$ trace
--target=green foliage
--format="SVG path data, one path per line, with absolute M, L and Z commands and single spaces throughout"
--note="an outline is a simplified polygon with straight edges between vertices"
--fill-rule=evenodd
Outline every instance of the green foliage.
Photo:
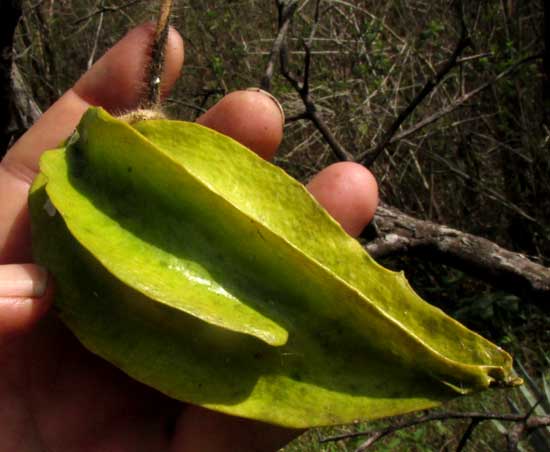
M 420 32 L 419 37 L 420 41 L 424 41 L 432 39 L 437 39 L 440 35 L 446 28 L 444 23 L 434 19 L 430 21 L 425 29 Z
M 214 74 L 218 79 L 222 79 L 224 74 L 225 73 L 223 59 L 218 56 L 213 56 L 211 60 L 211 64 L 212 70 Z

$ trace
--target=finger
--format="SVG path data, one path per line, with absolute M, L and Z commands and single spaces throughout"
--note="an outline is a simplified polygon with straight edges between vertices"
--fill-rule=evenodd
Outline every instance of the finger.
M 189 452 L 200 451 L 204 452 L 233 451 L 276 451 L 302 433 L 302 430 L 293 430 L 255 421 L 226 415 L 196 406 L 188 405 L 178 421 L 177 434 L 173 441 L 171 452 Z
M 267 160 L 272 158 L 281 142 L 283 134 L 284 114 L 282 107 L 272 95 L 259 89 L 251 89 L 243 91 L 237 91 L 229 94 L 196 120 L 199 123 L 231 137 L 252 150 Z
M 372 219 L 378 205 L 378 187 L 375 179 L 371 172 L 362 165 L 350 162 L 342 162 L 331 165 L 320 172 L 306 185 L 312 194 L 342 226 L 346 232 L 352 236 L 357 237 Z
M 155 30 L 153 24 L 146 24 L 132 30 L 100 59 L 94 65 L 88 72 L 84 74 L 70 90 L 64 94 L 12 148 L 6 158 L 6 163 L 25 167 L 35 173 L 37 170 L 38 158 L 45 149 L 54 148 L 72 132 L 83 114 L 90 105 L 100 105 L 114 113 L 120 113 L 139 106 L 145 84 L 148 61 Z M 164 91 L 171 87 L 179 75 L 183 60 L 183 42 L 175 30 L 171 30 L 168 43 L 163 81 Z
M 0 192 L 2 196 L 2 209 L 0 213 L 0 263 L 29 261 L 29 233 L 26 203 L 28 188 L 38 169 L 38 158 L 44 150 L 55 147 L 72 132 L 85 110 L 91 105 L 101 105 L 113 112 L 120 112 L 137 107 L 143 90 L 145 75 L 154 34 L 154 27 L 149 24 L 135 28 L 131 31 L 108 52 L 77 82 L 75 86 L 62 96 L 12 148 L 0 164 Z M 163 91 L 167 91 L 173 84 L 179 75 L 183 61 L 183 44 L 180 36 L 171 29 L 166 51 L 166 61 L 163 78 Z
M 45 269 L 33 264 L 0 265 L 0 339 L 20 334 L 30 329 L 48 310 L 52 301 L 52 285 L 49 280 Z

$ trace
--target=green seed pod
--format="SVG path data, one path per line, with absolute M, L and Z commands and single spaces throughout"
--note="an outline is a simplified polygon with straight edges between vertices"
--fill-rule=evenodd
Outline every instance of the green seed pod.
M 57 282 L 56 306 L 62 319 L 85 346 L 136 379 L 172 397 L 223 412 L 295 428 L 345 423 L 394 415 L 430 407 L 454 397 L 496 385 L 514 385 L 511 356 L 416 296 L 402 274 L 389 271 L 379 265 L 340 227 L 297 181 L 233 140 L 200 125 L 160 119 L 127 124 L 108 115 L 104 110 L 94 107 L 85 114 L 77 130 L 64 148 L 46 152 L 40 162 L 41 172 L 32 187 L 30 197 L 35 259 L 53 273 Z

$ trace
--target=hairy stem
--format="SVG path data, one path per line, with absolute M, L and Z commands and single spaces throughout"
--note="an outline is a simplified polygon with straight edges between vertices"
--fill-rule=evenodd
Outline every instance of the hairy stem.
M 153 109 L 159 106 L 161 101 L 161 80 L 165 59 L 165 49 L 169 31 L 170 19 L 174 0 L 162 0 L 157 23 L 149 70 L 148 85 L 147 103 L 146 107 Z

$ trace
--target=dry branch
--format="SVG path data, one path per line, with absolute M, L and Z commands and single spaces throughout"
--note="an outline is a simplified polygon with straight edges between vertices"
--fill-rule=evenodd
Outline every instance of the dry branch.
M 302 113 L 303 117 L 309 119 L 316 127 L 337 158 L 341 161 L 348 161 L 352 159 L 347 151 L 332 133 L 327 125 L 320 116 L 315 103 L 311 97 L 309 88 L 310 82 L 311 52 L 311 48 L 316 29 L 320 19 L 320 0 L 316 2 L 315 22 L 308 40 L 304 44 L 305 55 L 304 60 L 304 74 L 302 83 L 298 78 L 289 68 L 288 51 L 286 40 L 286 30 L 281 35 L 282 23 L 284 26 L 284 19 L 290 21 L 295 10 L 285 16 L 286 9 L 279 9 L 280 20 L 279 21 L 280 27 L 281 43 L 279 47 L 279 51 L 281 71 L 284 76 L 299 95 L 305 107 L 305 111 Z
M 109 6 L 103 5 L 91 13 L 87 15 L 76 20 L 72 25 L 79 25 L 84 22 L 92 18 L 97 15 L 103 14 L 107 12 L 116 12 L 143 2 L 145 0 L 134 0 L 118 6 Z
M 490 420 L 497 420 L 505 422 L 512 422 L 516 424 L 509 431 L 514 433 L 508 437 L 509 445 L 509 451 L 513 451 L 517 450 L 512 446 L 517 446 L 517 442 L 524 436 L 539 428 L 545 427 L 550 425 L 550 416 L 532 416 L 532 412 L 530 410 L 525 414 L 507 414 L 472 412 L 440 412 L 430 413 L 423 416 L 399 422 L 382 429 L 363 432 L 358 432 L 350 433 L 329 437 L 320 441 L 324 443 L 359 437 L 368 436 L 370 437 L 356 449 L 356 452 L 367 450 L 373 445 L 381 439 L 398 431 L 404 429 L 425 423 L 440 420 L 463 419 L 471 420 L 471 425 L 477 426 L 480 422 Z M 459 443 L 459 447 L 464 447 Z
M 461 25 L 461 34 L 453 52 L 447 61 L 435 75 L 427 81 L 423 88 L 407 106 L 397 117 L 384 134 L 380 143 L 373 149 L 368 151 L 357 159 L 369 168 L 391 142 L 394 136 L 404 122 L 416 109 L 423 101 L 442 81 L 449 72 L 459 64 L 459 58 L 465 49 L 471 46 L 472 44 L 468 31 L 464 23 L 461 4 L 457 1 Z
M 461 107 L 473 98 L 491 86 L 498 81 L 516 72 L 522 66 L 542 58 L 542 54 L 536 54 L 521 59 L 510 66 L 510 67 L 496 75 L 486 82 L 474 89 L 466 93 L 455 99 L 450 103 L 431 115 L 426 117 L 407 129 L 397 134 L 393 135 L 386 145 L 390 145 L 407 138 L 429 125 L 434 123 L 445 116 Z
M 97 26 L 94 40 L 92 50 L 89 57 L 87 65 L 88 71 L 92 66 L 94 62 L 99 43 L 99 39 L 100 37 L 104 19 L 104 12 L 101 12 L 99 15 L 98 25 Z M 101 7 L 103 7 L 105 0 L 101 0 Z
M 507 250 L 484 238 L 428 221 L 417 219 L 385 204 L 381 204 L 373 221 L 378 237 L 364 247 L 375 259 L 397 254 L 419 255 L 457 268 L 475 277 L 489 282 L 497 287 L 505 289 L 524 298 L 525 300 L 539 304 L 545 310 L 550 310 L 550 269 L 532 261 L 522 254 Z
M 39 119 L 42 114 L 41 110 L 34 99 L 32 94 L 22 76 L 17 65 L 13 63 L 12 68 L 12 80 L 13 98 L 15 110 L 14 112 L 15 120 L 19 129 L 18 133 L 19 135 L 23 133 L 27 130 Z
M 279 13 L 279 23 L 277 35 L 273 43 L 269 58 L 264 75 L 260 84 L 261 88 L 266 91 L 271 91 L 271 85 L 276 61 L 279 56 L 281 48 L 285 39 L 292 18 L 298 6 L 298 0 L 293 0 L 287 3 L 278 0 L 277 5 Z

